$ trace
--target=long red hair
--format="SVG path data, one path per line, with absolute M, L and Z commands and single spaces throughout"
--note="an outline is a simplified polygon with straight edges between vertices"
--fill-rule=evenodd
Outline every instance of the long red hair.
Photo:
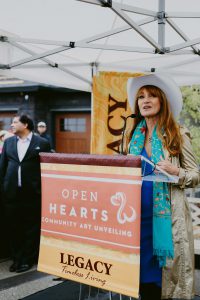
M 145 89 L 152 95 L 159 98 L 161 107 L 160 111 L 158 117 L 159 115 L 157 126 L 157 133 L 162 142 L 163 145 L 173 157 L 181 153 L 182 139 L 180 132 L 180 128 L 178 124 L 175 120 L 169 106 L 166 96 L 163 91 L 159 88 L 155 86 L 149 85 L 148 85 L 139 89 L 137 93 L 136 98 L 134 110 L 134 112 L 138 117 L 134 119 L 133 128 L 131 132 L 130 138 L 130 140 L 135 129 L 138 124 L 143 118 L 140 114 L 138 103 L 138 97 L 142 90 Z M 163 136 L 163 129 L 165 134 Z

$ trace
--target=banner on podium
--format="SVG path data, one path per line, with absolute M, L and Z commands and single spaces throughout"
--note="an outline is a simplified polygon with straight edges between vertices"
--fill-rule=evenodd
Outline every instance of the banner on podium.
M 51 163 L 47 159 L 41 164 L 42 184 L 42 213 L 40 250 L 38 270 L 65 278 L 137 298 L 139 287 L 140 249 L 140 209 L 141 187 L 141 168 L 132 163 L 132 167 L 121 167 L 117 165 L 98 165 L 78 164 L 54 162 L 51 154 Z M 57 158 L 60 154 L 54 154 Z M 131 157 L 126 159 L 132 161 Z

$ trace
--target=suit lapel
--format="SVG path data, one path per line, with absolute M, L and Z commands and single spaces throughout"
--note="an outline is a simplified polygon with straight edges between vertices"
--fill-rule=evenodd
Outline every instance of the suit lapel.
M 33 134 L 30 142 L 30 144 L 23 159 L 23 160 L 27 158 L 35 147 L 36 147 L 37 143 L 37 140 L 35 134 L 34 136 L 34 132 Z
M 17 146 L 17 140 L 18 142 L 17 136 L 14 136 L 13 143 L 13 148 L 12 149 L 13 153 L 17 160 L 19 160 Z

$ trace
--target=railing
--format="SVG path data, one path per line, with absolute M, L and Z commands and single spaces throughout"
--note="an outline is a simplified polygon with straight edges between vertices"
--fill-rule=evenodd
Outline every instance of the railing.
M 196 254 L 200 255 L 200 187 L 199 187 L 195 189 L 190 189 L 186 191 L 187 196 L 189 203 L 191 211 L 193 223 L 194 242 L 195 248 L 195 254 Z

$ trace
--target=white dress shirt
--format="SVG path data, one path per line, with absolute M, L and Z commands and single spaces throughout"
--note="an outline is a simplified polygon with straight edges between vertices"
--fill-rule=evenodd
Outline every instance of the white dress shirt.
M 31 141 L 33 133 L 31 131 L 30 134 L 24 139 L 19 138 L 21 137 L 17 137 L 18 141 L 17 142 L 17 147 L 18 157 L 20 162 L 22 161 L 26 153 Z M 21 179 L 21 166 L 19 166 L 18 171 L 18 186 L 20 187 L 22 186 Z

